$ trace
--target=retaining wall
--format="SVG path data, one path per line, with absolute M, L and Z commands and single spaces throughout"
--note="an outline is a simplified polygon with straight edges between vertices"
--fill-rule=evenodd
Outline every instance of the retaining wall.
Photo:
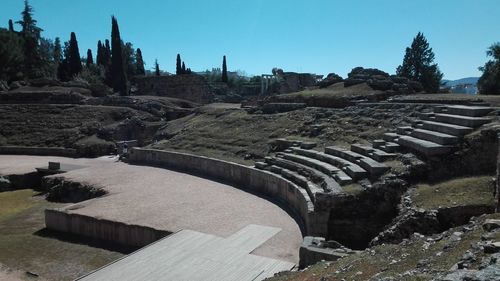
M 0 154 L 24 155 L 31 155 L 50 156 L 54 156 L 69 157 L 74 158 L 78 156 L 77 150 L 69 148 L 49 147 L 33 147 L 11 146 L 0 146 Z
M 283 203 L 301 219 L 307 235 L 310 233 L 316 233 L 312 217 L 314 210 L 314 206 L 309 197 L 304 189 L 300 188 L 291 182 L 274 174 L 247 166 L 221 160 L 178 152 L 137 148 L 133 148 L 130 152 L 130 163 L 161 166 L 226 182 L 238 188 L 251 191 L 277 200 Z
M 145 226 L 133 225 L 76 214 L 69 213 L 63 209 L 47 209 L 45 212 L 45 223 L 47 228 L 52 230 L 79 235 L 86 237 L 108 241 L 112 241 L 119 244 L 136 247 L 142 247 L 154 242 L 172 233 L 171 232 L 160 230 Z

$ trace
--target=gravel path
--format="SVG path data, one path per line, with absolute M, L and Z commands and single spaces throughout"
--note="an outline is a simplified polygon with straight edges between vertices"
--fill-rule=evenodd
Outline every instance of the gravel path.
M 281 208 L 269 201 L 231 186 L 205 179 L 164 169 L 152 167 L 128 165 L 107 157 L 95 159 L 74 159 L 55 157 L 17 156 L 0 156 L 0 174 L 19 173 L 32 171 L 34 167 L 46 166 L 48 161 L 58 161 L 62 163 L 82 165 L 88 167 L 68 172 L 64 176 L 69 179 L 105 188 L 109 192 L 106 196 L 79 203 L 71 208 L 70 212 L 133 224 L 148 226 L 173 232 L 183 229 L 190 229 L 223 237 L 227 237 L 250 224 L 254 224 L 277 227 L 283 230 L 253 252 L 255 254 L 298 263 L 298 249 L 302 240 L 300 229 L 296 222 Z

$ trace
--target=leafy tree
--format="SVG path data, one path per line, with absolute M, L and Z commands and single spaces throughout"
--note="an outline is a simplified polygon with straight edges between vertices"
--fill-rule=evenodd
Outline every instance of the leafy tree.
M 54 45 L 53 58 L 56 65 L 59 65 L 63 59 L 62 49 L 61 44 L 60 38 L 58 37 L 56 37 L 54 43 Z
M 124 63 L 122 47 L 122 41 L 120 35 L 118 24 L 116 18 L 112 15 L 112 22 L 111 45 L 112 54 L 111 59 L 111 70 L 112 84 L 114 92 L 118 92 L 122 95 L 127 95 L 127 80 L 125 71 L 124 67 Z
M 87 52 L 86 62 L 86 66 L 89 67 L 94 64 L 93 57 L 91 49 L 88 49 Z
M 136 52 L 136 74 L 139 75 L 145 75 L 145 70 L 144 63 L 142 55 L 142 52 L 140 48 L 138 48 Z
M 40 67 L 37 72 L 38 72 L 39 76 L 48 77 L 55 77 L 57 69 L 57 64 L 54 57 L 55 44 L 51 39 L 43 38 L 40 39 L 39 52 L 41 62 Z
M 182 74 L 186 74 L 186 66 L 184 62 L 182 62 L 181 73 Z
M 14 32 L 15 31 L 14 28 L 12 19 L 9 19 L 8 25 L 9 29 L 10 32 Z
M 226 57 L 224 54 L 223 58 L 222 71 L 222 82 L 226 83 L 228 82 L 227 65 L 226 61 Z
M 68 59 L 70 55 L 69 54 L 69 43 L 67 40 L 65 43 L 64 41 L 63 54 L 63 58 L 57 69 L 57 76 L 59 80 L 63 81 L 67 81 L 71 79 L 72 78 L 70 74 L 69 63 Z
M 136 52 L 134 48 L 133 47 L 132 43 L 128 42 L 126 44 L 122 45 L 123 49 L 123 56 L 125 63 L 127 77 L 135 76 L 136 74 L 137 67 L 136 62 Z
M 492 60 L 489 60 L 484 66 L 479 68 L 483 73 L 478 82 L 478 86 L 480 94 L 500 94 L 500 43 L 495 43 L 489 47 L 486 53 L 488 57 L 492 57 Z
M 71 32 L 70 40 L 69 43 L 68 56 L 66 57 L 68 64 L 69 75 L 71 79 L 72 78 L 76 75 L 82 71 L 82 67 L 80 54 L 75 32 Z
M 24 59 L 23 46 L 23 39 L 15 33 L 10 32 L 5 29 L 0 29 L 0 79 L 9 81 L 17 79 L 19 75 L 18 74 L 19 65 L 22 65 Z
M 177 54 L 176 65 L 176 73 L 177 75 L 182 74 L 182 63 L 180 54 Z
M 36 26 L 37 21 L 33 17 L 33 9 L 27 0 L 24 0 L 24 9 L 21 14 L 23 19 L 17 22 L 23 27 L 20 33 L 23 37 L 24 41 L 24 63 L 23 67 L 25 74 L 30 78 L 39 77 L 40 75 L 39 70 L 41 66 L 41 58 L 39 52 L 39 46 L 40 36 L 42 29 Z
M 155 76 L 160 76 L 161 73 L 160 72 L 159 63 L 158 65 L 158 61 L 156 58 L 155 63 Z
M 407 48 L 405 54 L 402 65 L 397 68 L 397 74 L 415 81 L 419 81 L 423 85 L 425 92 L 432 93 L 438 92 L 443 75 L 440 71 L 437 64 L 434 63 L 435 55 L 427 40 L 420 31 L 413 40 L 411 47 Z

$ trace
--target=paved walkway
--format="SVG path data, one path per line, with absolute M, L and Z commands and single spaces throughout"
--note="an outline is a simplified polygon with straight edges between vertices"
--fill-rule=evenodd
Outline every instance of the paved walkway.
M 140 280 L 221 281 L 228 280 L 251 281 L 262 280 L 268 277 L 272 277 L 275 273 L 292 269 L 295 263 L 286 262 L 248 254 L 281 230 L 277 228 L 250 225 L 227 238 L 223 238 L 190 230 L 183 230 L 148 246 L 136 252 L 78 280 L 85 281 L 103 281 L 112 280 L 131 281 Z
M 228 237 L 247 226 L 253 224 L 280 228 L 280 232 L 254 250 L 251 254 L 297 263 L 298 259 L 298 251 L 302 238 L 299 226 L 284 210 L 269 201 L 231 186 L 190 175 L 153 167 L 128 165 L 107 157 L 95 159 L 75 159 L 56 157 L 30 156 L 14 156 L 0 155 L 0 175 L 31 172 L 36 167 L 46 166 L 48 161 L 58 161 L 62 163 L 87 166 L 64 174 L 66 178 L 104 188 L 109 193 L 105 196 L 82 202 L 69 207 L 69 212 L 121 222 L 152 227 L 172 232 L 188 229 L 221 237 Z

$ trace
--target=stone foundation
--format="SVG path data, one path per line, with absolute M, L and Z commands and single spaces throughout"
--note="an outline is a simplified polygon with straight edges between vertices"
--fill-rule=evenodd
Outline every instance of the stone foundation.
M 79 235 L 80 236 L 108 241 L 112 241 L 124 245 L 138 247 L 142 247 L 152 243 L 172 233 L 170 232 L 143 226 L 133 225 L 85 216 L 78 214 L 72 214 L 62 210 L 56 209 L 47 209 L 45 212 L 45 223 L 47 228 L 52 230 Z
M 139 95 L 147 95 L 164 96 L 174 98 L 183 99 L 203 104 L 210 103 L 213 99 L 212 91 L 205 78 L 199 75 L 191 74 L 183 74 L 185 75 L 162 76 L 135 77 L 132 81 L 137 87 Z

